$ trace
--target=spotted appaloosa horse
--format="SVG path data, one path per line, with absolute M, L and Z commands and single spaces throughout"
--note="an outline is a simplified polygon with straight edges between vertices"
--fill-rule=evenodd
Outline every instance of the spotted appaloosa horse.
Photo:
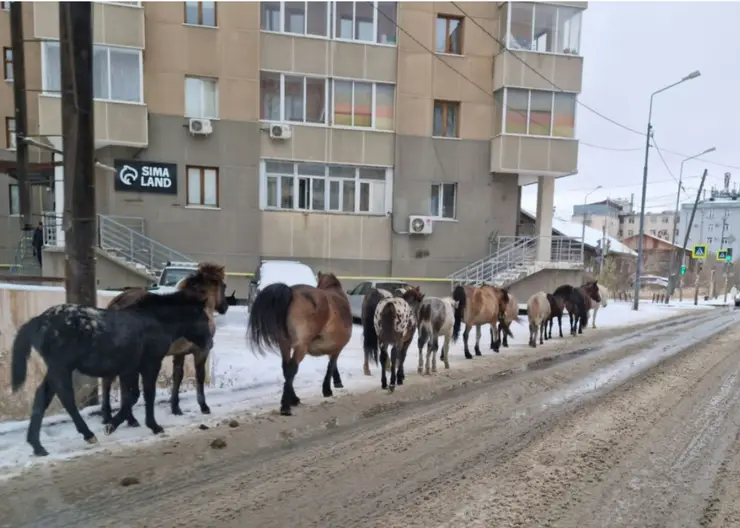
M 373 288 L 364 296 L 361 312 L 361 324 L 363 328 L 363 340 L 364 358 L 363 371 L 366 376 L 372 376 L 369 364 L 370 359 L 373 358 L 376 364 L 378 363 L 378 348 L 377 335 L 374 329 L 374 316 L 378 303 L 383 299 L 395 297 L 399 297 L 404 293 L 405 289 L 397 289 L 393 292 L 380 288 Z M 385 365 L 389 368 L 390 364 Z
M 401 297 L 385 298 L 379 301 L 373 315 L 373 324 L 374 338 L 371 334 L 368 339 L 377 341 L 380 349 L 381 377 L 381 387 L 393 392 L 397 383 L 402 386 L 405 376 L 403 367 L 407 352 L 417 326 L 417 313 L 424 296 L 418 286 L 407 289 Z M 390 361 L 390 385 L 387 380 L 385 366 L 388 360 L 387 347 L 392 346 Z M 365 327 L 366 334 L 372 329 Z
M 418 373 L 430 374 L 430 358 L 431 360 L 431 373 L 436 373 L 436 353 L 439 348 L 438 340 L 440 335 L 444 337 L 444 343 L 441 358 L 444 362 L 445 369 L 449 369 L 449 347 L 450 341 L 456 342 L 459 336 L 462 322 L 462 311 L 459 306 L 459 302 L 449 297 L 440 298 L 432 297 L 425 297 L 420 306 L 418 318 L 418 328 L 419 332 L 418 343 L 419 358 L 418 363 Z M 423 346 L 428 343 L 425 365 L 423 359 Z

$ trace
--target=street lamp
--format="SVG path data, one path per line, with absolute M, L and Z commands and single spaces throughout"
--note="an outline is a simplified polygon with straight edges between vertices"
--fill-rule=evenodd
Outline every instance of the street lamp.
M 587 193 L 584 198 L 584 208 L 582 220 L 582 231 L 581 254 L 583 263 L 585 268 L 585 236 L 586 216 L 586 212 L 585 207 L 587 203 L 588 197 L 597 190 L 602 189 L 602 185 L 599 185 L 592 190 Z
M 686 158 L 682 160 L 680 167 L 679 177 L 674 218 L 674 223 L 671 243 L 675 246 L 676 242 L 676 229 L 675 220 L 679 216 L 680 210 L 679 212 L 680 193 L 683 188 L 682 185 L 682 176 L 685 162 L 715 151 L 716 147 L 711 147 L 698 154 Z M 669 270 L 669 280 L 670 288 L 669 295 L 672 295 L 675 289 L 675 270 L 676 252 L 674 247 Z
M 644 222 L 646 199 L 646 190 L 648 174 L 648 163 L 650 143 L 652 131 L 652 126 L 651 122 L 652 116 L 653 98 L 658 94 L 689 80 L 695 79 L 702 74 L 697 70 L 687 75 L 680 80 L 656 91 L 652 93 L 650 99 L 646 138 L 645 157 L 643 172 L 640 218 L 638 236 L 638 251 L 634 290 L 633 310 L 639 310 L 639 299 L 641 270 L 643 259 L 643 250 Z

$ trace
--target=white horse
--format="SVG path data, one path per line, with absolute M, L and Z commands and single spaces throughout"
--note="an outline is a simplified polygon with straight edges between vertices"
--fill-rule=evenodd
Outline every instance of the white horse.
M 605 308 L 608 304 L 607 298 L 609 294 L 609 290 L 601 284 L 597 284 L 599 290 L 599 294 L 601 298 L 600 304 L 597 304 L 593 310 L 592 328 L 596 329 L 596 316 L 598 312 L 600 307 L 604 307 Z
M 449 369 L 449 349 L 450 341 L 456 342 L 460 332 L 462 316 L 462 310 L 458 310 L 459 302 L 450 297 L 439 298 L 426 296 L 419 306 L 418 313 L 418 373 L 429 375 L 437 372 L 436 363 L 436 353 L 439 348 L 438 338 L 443 335 L 444 343 L 441 358 L 444 362 L 445 369 Z M 427 344 L 426 362 L 423 361 L 423 346 Z M 430 358 L 431 360 L 431 372 L 430 369 Z

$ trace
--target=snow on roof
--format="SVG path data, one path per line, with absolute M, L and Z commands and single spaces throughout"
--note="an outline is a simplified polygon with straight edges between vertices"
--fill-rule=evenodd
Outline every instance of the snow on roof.
M 580 241 L 582 237 L 583 226 L 557 217 L 553 217 L 552 222 L 552 229 L 561 235 Z M 605 237 L 609 242 L 610 253 L 617 253 L 635 256 L 638 254 L 617 239 L 608 235 Z M 602 231 L 586 226 L 584 244 L 593 249 L 597 248 L 602 238 Z M 531 218 L 537 219 L 534 213 L 522 209 L 522 212 Z
M 260 290 L 273 283 L 283 283 L 289 286 L 293 286 L 299 284 L 304 284 L 317 287 L 317 280 L 312 269 L 305 264 L 297 261 L 279 260 L 268 260 L 261 263 L 259 275 L 259 288 Z

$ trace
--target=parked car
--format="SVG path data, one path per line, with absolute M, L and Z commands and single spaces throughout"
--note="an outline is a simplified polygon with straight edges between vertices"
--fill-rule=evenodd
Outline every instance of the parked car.
M 248 298 L 247 304 L 250 309 L 254 300 L 260 291 L 267 286 L 274 283 L 283 283 L 289 286 L 300 284 L 305 284 L 316 287 L 317 285 L 317 279 L 312 269 L 308 266 L 298 261 L 280 260 L 264 260 L 260 264 L 250 282 Z
M 359 284 L 354 288 L 347 292 L 350 303 L 351 311 L 353 318 L 360 320 L 361 316 L 362 305 L 365 295 L 373 288 L 379 288 L 394 293 L 396 289 L 403 288 L 408 288 L 409 284 L 402 282 L 372 281 L 367 281 Z
M 175 292 L 175 287 L 180 280 L 193 274 L 197 271 L 198 266 L 198 262 L 168 262 L 161 272 L 158 281 L 152 284 L 148 290 L 154 293 L 167 294 Z
M 740 292 L 739 292 L 735 295 L 734 300 L 734 306 L 736 307 L 740 307 Z

